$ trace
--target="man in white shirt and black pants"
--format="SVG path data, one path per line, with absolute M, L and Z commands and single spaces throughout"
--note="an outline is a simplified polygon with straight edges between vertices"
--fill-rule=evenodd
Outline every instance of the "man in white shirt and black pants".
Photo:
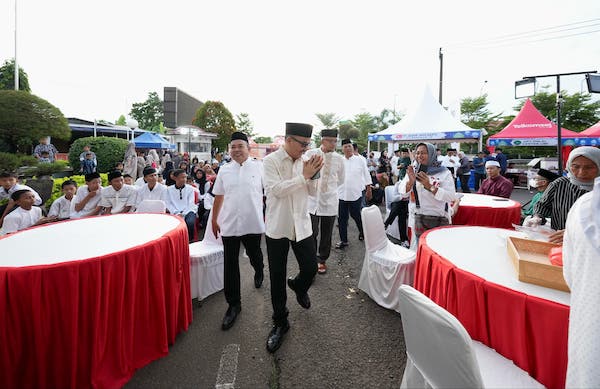
M 263 170 L 262 163 L 249 157 L 249 145 L 247 136 L 241 132 L 234 132 L 231 137 L 230 150 L 232 161 L 220 167 L 212 192 L 215 197 L 212 212 L 212 226 L 215 236 L 221 235 L 224 248 L 224 292 L 226 300 L 229 306 L 222 322 L 222 329 L 227 330 L 232 327 L 241 309 L 240 277 L 239 260 L 240 242 L 244 245 L 251 264 L 254 269 L 254 284 L 256 288 L 260 288 L 263 282 L 263 256 L 260 245 L 262 235 L 265 231 L 265 225 L 263 215 L 263 184 L 262 178 Z
M 353 218 L 356 223 L 359 230 L 359 241 L 364 239 L 361 219 L 362 197 L 362 191 L 366 190 L 365 194 L 367 203 L 372 197 L 371 187 L 372 181 L 367 168 L 362 159 L 354 154 L 354 149 L 350 139 L 344 139 L 342 142 L 342 148 L 344 155 L 344 180 L 338 188 L 339 209 L 338 212 L 338 221 L 340 240 L 335 247 L 338 249 L 342 249 L 348 246 L 348 242 L 347 231 L 349 216 Z
M 286 123 L 286 133 L 284 146 L 264 159 L 264 182 L 266 198 L 266 238 L 271 287 L 271 298 L 274 312 L 273 317 L 274 325 L 268 336 L 266 348 L 271 354 L 281 346 L 284 334 L 289 330 L 288 313 L 286 306 L 287 295 L 286 289 L 287 258 L 290 244 L 297 259 L 300 271 L 296 277 L 288 279 L 288 285 L 296 294 L 297 302 L 305 309 L 310 308 L 310 300 L 307 292 L 317 271 L 316 249 L 312 237 L 311 222 L 307 206 L 308 195 L 316 193 L 316 175 L 322 167 L 323 161 L 321 155 L 313 155 L 305 162 L 301 157 L 310 144 L 312 132 L 312 125 L 300 123 Z
M 338 196 L 337 189 L 344 181 L 344 164 L 343 157 L 335 151 L 337 140 L 338 131 L 335 129 L 326 129 L 321 131 L 321 144 L 320 148 L 307 151 L 306 155 L 309 156 L 316 154 L 323 156 L 323 167 L 317 180 L 317 190 L 315 195 L 309 195 L 308 202 L 308 208 L 312 223 L 313 237 L 317 251 L 318 269 L 318 274 L 323 274 L 327 272 L 326 261 L 330 254 L 334 224 L 338 211 Z M 320 231 L 320 241 L 318 239 Z
M 167 187 L 166 202 L 166 207 L 170 214 L 181 216 L 185 221 L 188 231 L 189 242 L 194 241 L 197 206 L 195 204 L 194 188 L 190 185 L 186 185 L 187 177 L 186 172 L 182 169 L 177 169 L 173 171 L 172 175 L 175 179 L 175 184 Z

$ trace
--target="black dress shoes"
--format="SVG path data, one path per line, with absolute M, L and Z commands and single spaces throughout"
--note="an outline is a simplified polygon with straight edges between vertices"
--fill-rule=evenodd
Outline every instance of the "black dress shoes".
M 266 347 L 268 352 L 273 353 L 280 347 L 283 342 L 283 338 L 284 334 L 290 329 L 288 321 L 283 325 L 274 325 L 270 332 L 268 336 Z
M 298 304 L 302 307 L 306 309 L 309 309 L 311 305 L 310 299 L 308 295 L 309 294 L 305 292 L 304 294 L 299 294 L 296 288 L 295 279 L 293 278 L 288 278 L 287 282 L 289 287 L 296 293 L 296 297 Z
M 257 289 L 261 287 L 264 279 L 264 274 L 262 270 L 255 272 L 254 279 L 254 285 Z
M 364 234 L 361 232 L 360 232 L 358 237 L 359 241 L 363 241 L 364 239 Z
M 222 326 L 222 330 L 227 330 L 231 328 L 235 322 L 236 319 L 238 315 L 241 311 L 241 307 L 242 306 L 239 305 L 235 306 L 229 306 L 223 319 Z

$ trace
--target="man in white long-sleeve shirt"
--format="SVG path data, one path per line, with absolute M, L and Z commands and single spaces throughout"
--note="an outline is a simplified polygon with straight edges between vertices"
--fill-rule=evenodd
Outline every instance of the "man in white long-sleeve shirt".
M 310 300 L 307 292 L 317 271 L 316 251 L 312 235 L 311 222 L 307 206 L 308 195 L 316 192 L 315 174 L 321 170 L 323 162 L 321 155 L 314 155 L 307 161 L 302 161 L 302 155 L 311 143 L 312 125 L 297 123 L 286 123 L 286 134 L 284 146 L 264 159 L 264 180 L 266 199 L 266 238 L 271 287 L 271 297 L 273 308 L 273 327 L 269 334 L 266 347 L 269 352 L 275 352 L 282 343 L 284 334 L 289 330 L 288 313 L 286 306 L 286 286 L 287 258 L 290 245 L 297 259 L 300 271 L 296 277 L 288 279 L 288 285 L 295 292 L 298 303 L 305 309 L 310 308 Z
M 189 240 L 191 243 L 194 239 L 195 231 L 195 226 L 197 207 L 195 204 L 194 189 L 192 186 L 186 184 L 187 178 L 186 172 L 182 169 L 176 169 L 172 174 L 175 179 L 175 184 L 168 187 L 167 190 L 166 203 L 167 209 L 171 214 L 180 216 L 184 219 L 187 226 Z
M 372 197 L 371 188 L 372 181 L 366 165 L 364 164 L 362 159 L 354 154 L 354 149 L 350 139 L 344 139 L 342 142 L 342 148 L 344 155 L 344 170 L 345 172 L 343 184 L 338 187 L 338 221 L 340 240 L 336 245 L 336 248 L 341 249 L 348 246 L 347 228 L 350 215 L 356 223 L 359 230 L 359 240 L 363 240 L 363 232 L 360 212 L 362 208 L 362 191 L 366 190 L 365 194 L 367 203 Z
M 568 358 L 566 388 L 600 388 L 600 328 L 598 324 L 600 316 L 598 308 L 600 304 L 600 285 L 598 281 L 600 274 L 600 178 L 596 178 L 594 187 L 592 191 L 580 197 L 573 205 L 567 217 L 563 243 L 563 271 L 564 277 L 571 291 L 568 339 Z
M 143 180 L 146 182 L 141 186 L 137 187 L 136 210 L 144 200 L 159 200 L 165 202 L 166 207 L 167 193 L 167 187 L 164 185 L 158 182 L 158 177 L 157 170 L 150 166 L 146 166 L 143 171 Z
M 344 181 L 344 158 L 335 151 L 337 140 L 338 131 L 335 129 L 326 129 L 321 131 L 321 146 L 317 149 L 312 149 L 306 152 L 307 157 L 315 154 L 322 155 L 324 164 L 317 182 L 317 190 L 315 195 L 309 195 L 308 202 L 308 208 L 311 218 L 314 242 L 317 249 L 318 269 L 318 274 L 323 274 L 327 272 L 326 262 L 331 252 L 332 235 L 336 216 L 338 212 L 338 196 L 337 189 Z

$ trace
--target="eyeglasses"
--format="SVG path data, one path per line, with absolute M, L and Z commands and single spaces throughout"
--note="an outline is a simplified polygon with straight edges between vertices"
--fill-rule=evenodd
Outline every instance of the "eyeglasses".
M 289 136 L 290 138 L 299 144 L 304 148 L 308 147 L 310 144 L 310 142 L 304 142 L 299 140 L 293 136 Z

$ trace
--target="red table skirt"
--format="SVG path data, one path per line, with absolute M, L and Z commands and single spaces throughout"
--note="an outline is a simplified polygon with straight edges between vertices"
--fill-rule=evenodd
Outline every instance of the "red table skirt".
M 484 343 L 512 361 L 548 388 L 564 388 L 566 376 L 569 307 L 558 303 L 524 294 L 487 281 L 471 273 L 460 269 L 427 246 L 427 232 L 420 239 L 416 263 L 415 288 L 423 293 L 436 303 L 458 318 L 473 339 Z
M 458 213 L 453 217 L 452 222 L 453 225 L 461 225 L 478 226 L 504 228 L 513 229 L 512 224 L 520 224 L 521 211 L 521 207 L 519 203 L 517 203 L 513 206 L 504 208 L 496 208 L 480 206 L 459 205 Z
M 168 346 L 174 343 L 177 333 L 188 328 L 192 318 L 189 254 L 186 225 L 182 220 L 177 228 L 154 241 L 128 250 L 86 260 L 49 265 L 18 268 L 0 268 L 0 388 L 120 388 L 128 381 L 137 369 L 168 353 Z M 63 244 L 68 251 L 68 244 L 57 239 L 57 244 Z

